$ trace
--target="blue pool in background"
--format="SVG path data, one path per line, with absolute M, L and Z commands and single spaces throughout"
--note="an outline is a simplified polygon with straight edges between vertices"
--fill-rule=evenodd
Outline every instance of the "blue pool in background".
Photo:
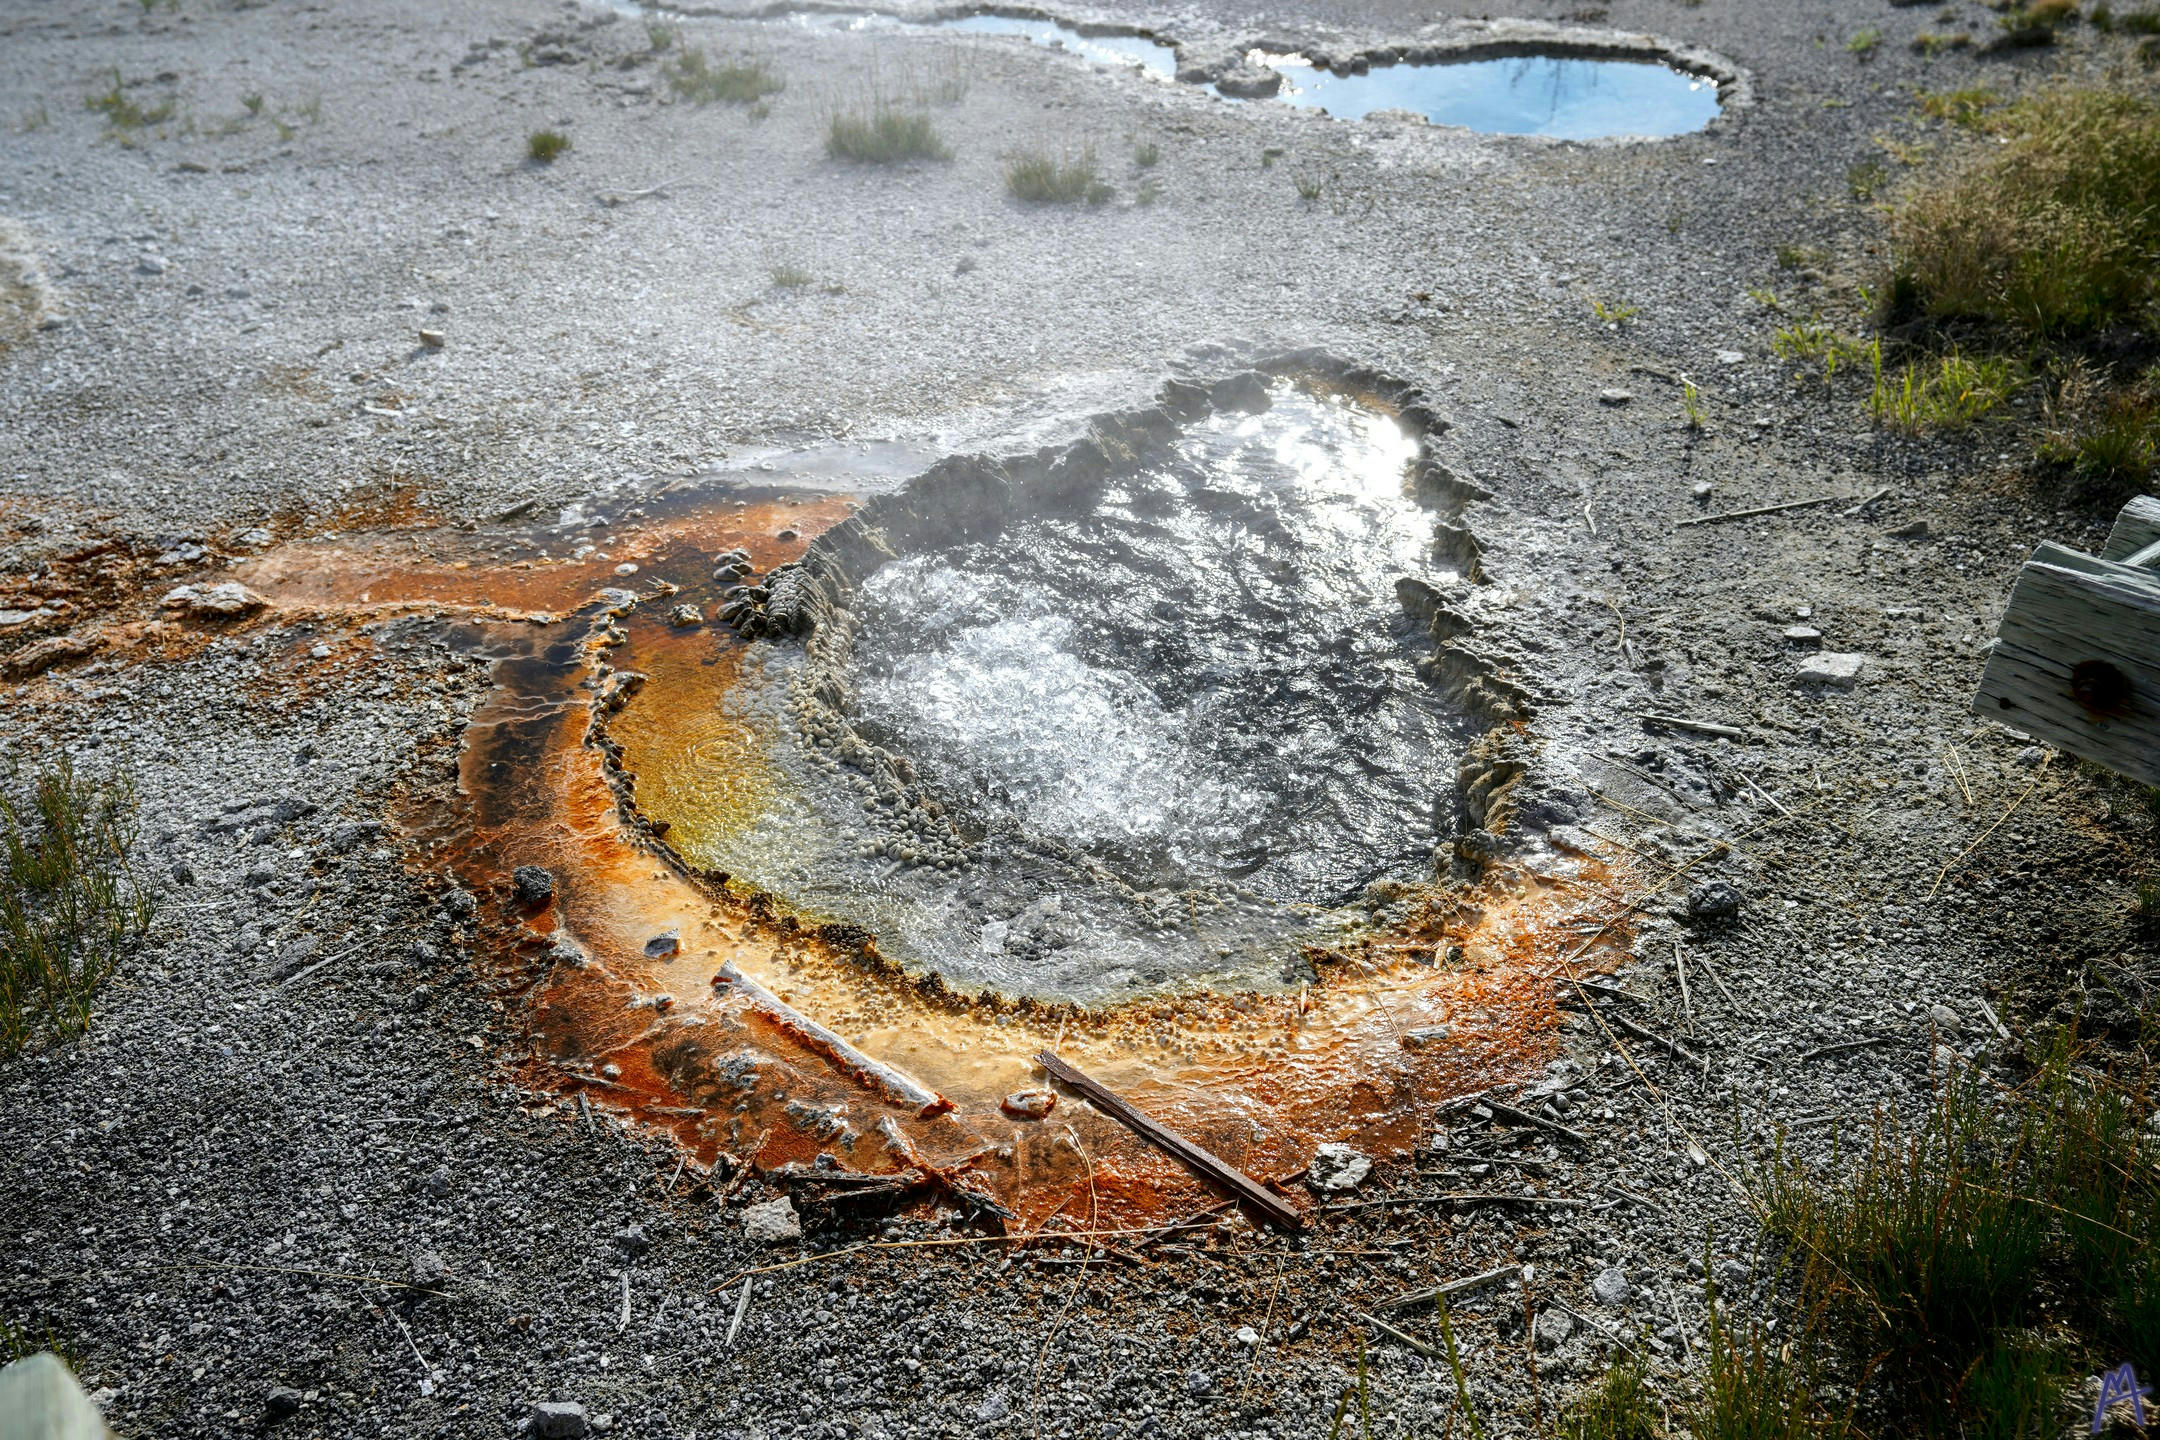
M 1364 74 L 1338 75 L 1283 56 L 1266 59 L 1285 79 L 1277 98 L 1295 105 L 1322 109 L 1336 118 L 1354 119 L 1382 109 L 1416 112 L 1436 124 L 1460 126 L 1484 133 L 1531 135 L 1577 140 L 1623 136 L 1667 137 L 1702 130 L 1720 112 L 1716 82 L 1652 60 L 1523 56 L 1441 63 L 1376 66 Z

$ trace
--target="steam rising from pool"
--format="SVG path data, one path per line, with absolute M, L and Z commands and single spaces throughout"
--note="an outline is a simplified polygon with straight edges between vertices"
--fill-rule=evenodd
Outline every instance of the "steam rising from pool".
M 1454 566 L 1435 556 L 1434 517 L 1408 493 L 1416 442 L 1388 417 L 1339 394 L 1276 384 L 1262 413 L 1213 413 L 1081 495 L 984 538 L 894 558 L 865 579 L 853 603 L 849 735 L 836 734 L 787 686 L 804 662 L 795 646 L 761 646 L 725 702 L 731 725 L 757 733 L 769 768 L 756 804 L 730 792 L 727 824 L 671 812 L 676 842 L 696 862 L 746 878 L 811 914 L 864 924 L 889 956 L 965 987 L 1097 1003 L 1192 986 L 1273 988 L 1305 978 L 1297 945 L 1326 933 L 1326 913 L 1381 877 L 1430 874 L 1435 796 L 1446 794 L 1471 727 L 1417 674 L 1424 643 L 1395 596 L 1399 576 L 1446 586 Z M 899 787 L 854 764 L 867 747 L 898 760 Z

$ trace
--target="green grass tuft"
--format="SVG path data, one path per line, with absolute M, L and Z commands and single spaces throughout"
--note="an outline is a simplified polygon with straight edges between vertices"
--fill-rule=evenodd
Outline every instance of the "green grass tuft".
M 833 112 L 829 117 L 826 147 L 828 157 L 861 163 L 893 164 L 911 160 L 948 160 L 952 154 L 939 135 L 927 112 L 880 97 L 861 107 Z
M 1135 164 L 1141 168 L 1152 168 L 1158 164 L 1161 158 L 1161 149 L 1155 141 L 1145 141 L 1135 147 L 1134 156 Z
M 174 115 L 175 103 L 169 99 L 145 106 L 126 95 L 120 71 L 115 66 L 108 89 L 88 97 L 85 103 L 88 109 L 103 114 L 110 129 L 124 135 L 145 127 L 163 123 Z
M 14 1054 L 43 1032 L 75 1035 L 87 1026 L 92 997 L 146 933 L 154 917 L 154 900 L 132 874 L 135 802 L 131 786 L 123 780 L 101 782 L 80 778 L 66 761 L 36 777 L 27 796 L 0 793 L 0 1031 L 0 1054 Z
M 671 90 L 680 99 L 699 106 L 720 103 L 753 105 L 784 89 L 784 80 L 763 60 L 755 59 L 714 64 L 701 47 L 680 45 L 664 71 Z
M 1868 57 L 1879 47 L 1882 38 L 1880 28 L 1868 27 L 1857 32 L 1847 40 L 1845 47 L 1847 51 L 1862 58 Z
M 1878 422 L 1911 433 L 1962 430 L 1993 411 L 2023 383 L 2017 365 L 2006 357 L 1990 355 L 1969 355 L 1953 351 L 1930 360 L 1908 361 L 1893 370 L 1881 368 L 1879 344 L 1871 353 L 1877 368 L 1868 407 Z
M 806 287 L 814 283 L 817 277 L 808 269 L 789 263 L 781 263 L 771 266 L 768 272 L 770 280 L 775 286 L 786 289 L 794 289 Z
M 541 130 L 530 133 L 527 140 L 527 154 L 532 161 L 542 164 L 550 164 L 563 154 L 573 148 L 571 139 L 561 132 L 553 130 Z
M 1007 155 L 1004 164 L 1005 186 L 1014 198 L 1031 203 L 1102 205 L 1115 194 L 1101 176 L 1093 146 L 1083 146 L 1077 154 L 1054 156 L 1045 151 L 1027 150 Z
M 1664 1440 L 1667 1433 L 1658 1401 L 1649 1388 L 1646 1369 L 1639 1361 L 1615 1365 L 1594 1385 L 1578 1396 L 1559 1420 L 1560 1440 Z
M 2160 334 L 2154 254 L 2160 251 L 2160 105 L 2126 93 L 2059 88 L 1988 116 L 1990 142 L 1937 183 L 1910 196 L 1892 214 L 1892 280 L 1885 290 L 1886 321 L 1985 322 L 2016 340 L 2087 333 L 2125 325 Z

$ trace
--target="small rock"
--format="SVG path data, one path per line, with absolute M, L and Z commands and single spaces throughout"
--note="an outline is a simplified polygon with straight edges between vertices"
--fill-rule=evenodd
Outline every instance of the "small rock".
M 1213 1388 L 1212 1378 L 1205 1372 L 1196 1368 L 1187 1372 L 1184 1378 L 1183 1387 L 1188 1394 L 1202 1396 L 1210 1393 Z
M 1576 1328 L 1575 1321 L 1566 1311 L 1556 1308 L 1548 1308 L 1537 1316 L 1534 1326 L 1534 1339 L 1539 1349 L 1553 1350 L 1566 1342 L 1573 1334 Z
M 1867 658 L 1864 654 L 1849 652 L 1820 652 L 1802 663 L 1793 677 L 1797 683 L 1849 690 L 1857 683 Z
M 289 1386 L 277 1385 L 270 1389 L 265 1400 L 265 1411 L 269 1419 L 275 1421 L 287 1418 L 298 1412 L 304 1402 L 302 1392 Z
M 194 617 L 209 619 L 230 619 L 252 614 L 266 607 L 267 600 L 236 581 L 211 584 L 193 584 L 180 586 L 166 594 L 160 602 L 164 608 L 182 610 Z
M 317 643 L 310 647 L 309 654 L 312 659 L 327 659 L 333 652 L 331 647 L 325 643 Z
M 590 1429 L 585 1407 L 573 1402 L 539 1402 L 532 1406 L 528 1433 L 537 1440 L 580 1440 Z
M 531 865 L 520 865 L 513 870 L 512 881 L 516 901 L 522 908 L 535 909 L 543 907 L 554 897 L 555 882 L 551 872 L 543 867 Z
M 1261 1338 L 1258 1332 L 1248 1325 L 1242 1325 L 1234 1333 L 1234 1338 L 1236 1342 L 1248 1348 L 1255 1348 L 1259 1345 Z
M 1822 638 L 1822 631 L 1811 626 L 1797 624 L 1785 628 L 1782 633 L 1785 640 L 1792 644 L 1801 645 L 1819 644 Z
M 410 1262 L 410 1270 L 413 1283 L 425 1287 L 438 1287 L 449 1278 L 448 1267 L 440 1256 L 430 1251 L 420 1251 L 413 1255 Z
M 1274 96 L 1283 85 L 1283 77 L 1280 71 L 1247 59 L 1240 62 L 1215 78 L 1216 86 L 1223 95 L 1233 98 L 1266 98 Z
M 1697 884 L 1689 893 L 1686 904 L 1688 914 L 1696 919 L 1719 920 L 1729 919 L 1739 914 L 1744 898 L 1742 892 L 1728 881 L 1715 879 Z
M 36 676 L 60 664 L 92 655 L 104 644 L 101 636 L 91 635 L 61 634 L 36 641 L 15 652 L 5 663 L 5 671 L 11 678 L 24 679 Z
M 1016 1118 L 1035 1120 L 1043 1119 L 1055 1108 L 1056 1094 L 1047 1090 L 1025 1090 L 1008 1095 L 1002 1100 L 1000 1108 L 1007 1114 Z
M 1949 1046 L 1938 1043 L 1933 1046 L 1932 1061 L 1934 1070 L 1940 1075 L 1949 1074 L 1965 1062 L 1962 1056 Z
M 614 573 L 620 576 L 629 576 L 638 573 L 639 566 L 629 561 L 615 565 Z
M 425 1187 L 429 1195 L 437 1199 L 446 1198 L 451 1191 L 451 1176 L 447 1166 L 439 1166 L 428 1177 L 425 1183 Z
M 1598 397 L 1600 403 L 1609 406 L 1624 406 L 1634 399 L 1632 392 L 1619 388 L 1608 388 L 1600 391 Z
M 257 526 L 240 532 L 231 538 L 228 543 L 235 548 L 252 550 L 264 548 L 273 543 L 274 537 L 269 530 Z
M 1599 1303 L 1610 1306 L 1625 1304 L 1631 1292 L 1626 1271 L 1618 1266 L 1613 1266 L 1599 1273 L 1592 1281 L 1591 1288 L 1593 1296 Z
M 1927 1014 L 1938 1030 L 1954 1036 L 1962 1032 L 1963 1024 L 1956 1012 L 1938 1002 L 1928 1007 Z
M 380 823 L 371 821 L 346 821 L 334 826 L 328 838 L 328 848 L 335 854 L 349 854 L 374 837 L 381 829 Z
M 2022 768 L 2031 769 L 2036 768 L 2044 762 L 2047 757 L 2047 751 L 2042 747 L 2035 744 L 2022 748 L 2013 758 L 2013 762 Z
M 445 343 L 445 337 L 442 331 L 428 329 L 420 329 L 417 335 L 422 346 L 431 349 L 442 349 Z
M 1722 349 L 1715 352 L 1715 359 L 1721 364 L 1730 366 L 1743 363 L 1746 357 L 1743 352 L 1736 350 Z
M 701 611 L 696 605 L 685 603 L 674 607 L 670 614 L 670 623 L 675 626 L 687 628 L 702 625 L 704 618 Z
M 667 931 L 648 939 L 643 948 L 643 953 L 648 958 L 656 959 L 669 957 L 678 954 L 681 948 L 679 933 L 674 931 Z
M 181 886 L 193 885 L 196 880 L 196 873 L 189 863 L 183 860 L 174 862 L 170 868 L 169 874 L 174 884 Z
M 790 542 L 799 538 L 799 532 L 792 528 L 782 528 L 775 536 L 776 540 L 783 542 Z
M 1447 1024 L 1417 1027 L 1404 1032 L 1400 1039 L 1403 1048 L 1415 1051 L 1423 1050 L 1449 1039 L 1452 1034 L 1452 1026 Z
M 1328 1142 L 1319 1146 L 1307 1170 L 1308 1183 L 1317 1191 L 1338 1192 L 1353 1189 L 1365 1179 L 1371 1168 L 1371 1160 L 1355 1148 L 1340 1142 Z
M 800 1240 L 802 1233 L 800 1221 L 789 1197 L 783 1195 L 776 1199 L 747 1207 L 743 1213 L 744 1237 L 754 1243 L 774 1245 Z
M 628 1259 L 637 1260 L 646 1255 L 651 1247 L 651 1241 L 642 1225 L 633 1222 L 613 1234 L 613 1243 Z
M 1708 481 L 1697 481 L 1691 487 L 1691 496 L 1699 504 L 1707 504 L 1716 489 L 1715 483 Z
M 986 1395 L 976 1409 L 975 1415 L 978 1422 L 986 1425 L 1005 1419 L 1010 1413 L 1011 1405 L 1003 1389 L 994 1389 Z
M 1887 532 L 1891 538 L 1907 540 L 1919 540 L 1928 538 L 1932 533 L 1928 520 L 1921 518 Z
M 145 254 L 139 258 L 136 268 L 138 274 L 154 276 L 166 274 L 171 268 L 170 263 L 166 258 L 155 254 Z

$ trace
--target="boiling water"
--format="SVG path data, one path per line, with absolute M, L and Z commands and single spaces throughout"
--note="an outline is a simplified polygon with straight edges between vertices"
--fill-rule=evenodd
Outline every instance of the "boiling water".
M 865 818 L 880 802 L 867 782 L 794 740 L 786 683 L 803 660 L 794 645 L 756 645 L 722 707 L 725 725 L 759 736 L 769 758 L 763 799 L 735 824 L 680 828 L 693 858 L 752 880 L 811 913 L 865 924 L 888 955 L 964 986 L 1096 1003 L 1182 987 L 1278 987 L 1305 977 L 1297 945 L 1326 933 L 1325 913 L 1384 876 L 1430 874 L 1435 797 L 1448 793 L 1467 729 L 1416 674 L 1422 647 L 1394 592 L 1397 577 L 1452 578 L 1433 552 L 1433 518 L 1405 493 L 1414 444 L 1391 420 L 1346 398 L 1283 385 L 1263 414 L 1219 414 L 1191 425 L 1168 451 L 1117 476 L 1064 511 L 1020 520 L 993 540 L 899 557 L 867 577 L 855 602 L 851 723 L 864 740 L 904 757 L 968 845 L 947 868 L 894 863 Z

